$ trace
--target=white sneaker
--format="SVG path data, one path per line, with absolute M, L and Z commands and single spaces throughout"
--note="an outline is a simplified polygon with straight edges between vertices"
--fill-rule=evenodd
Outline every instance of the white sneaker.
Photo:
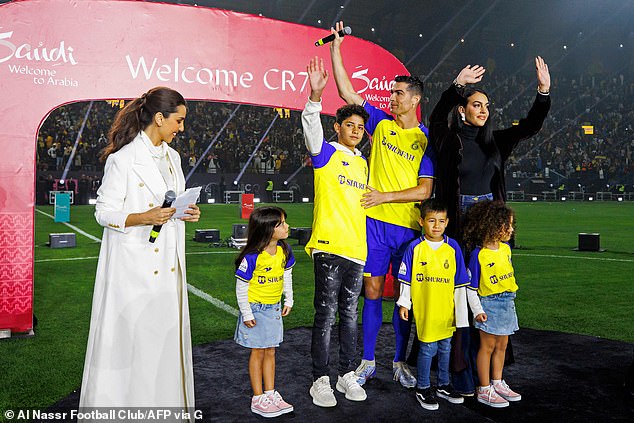
M 332 407 L 336 406 L 337 402 L 332 389 L 330 385 L 329 376 L 323 376 L 314 381 L 309 391 L 315 405 L 322 407 Z
M 354 371 L 350 371 L 343 376 L 338 376 L 338 380 L 336 385 L 336 389 L 340 392 L 345 394 L 345 398 L 352 401 L 363 401 L 367 399 L 367 395 L 364 389 L 358 384 L 357 380 L 357 376 Z

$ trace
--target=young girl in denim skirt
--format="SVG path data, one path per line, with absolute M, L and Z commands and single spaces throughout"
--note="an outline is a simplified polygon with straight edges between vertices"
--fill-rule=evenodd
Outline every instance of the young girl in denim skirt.
M 513 234 L 515 223 L 514 212 L 501 201 L 484 201 L 474 205 L 467 214 L 463 237 L 467 247 L 471 252 L 468 267 L 472 279 L 467 293 L 468 301 L 474 317 L 474 326 L 480 332 L 480 345 L 477 356 L 477 372 L 480 384 L 477 393 L 477 401 L 497 408 L 509 406 L 509 401 L 521 401 L 521 395 L 515 392 L 507 385 L 502 376 L 506 349 L 509 336 L 519 329 L 514 300 L 518 289 L 511 260 L 511 248 L 507 243 Z
M 286 212 L 278 207 L 261 207 L 254 210 L 250 217 L 247 232 L 247 243 L 235 261 L 236 269 L 236 293 L 238 305 L 240 310 L 234 339 L 238 344 L 251 349 L 249 364 L 249 373 L 253 394 L 250 411 L 265 417 L 274 417 L 293 411 L 293 406 L 287 403 L 274 388 L 275 362 L 275 350 L 283 340 L 283 330 L 282 317 L 289 314 L 293 305 L 292 278 L 292 266 L 296 263 L 291 248 L 284 240 L 288 237 L 289 226 L 286 222 Z M 280 302 L 283 291 L 285 299 L 283 308 Z

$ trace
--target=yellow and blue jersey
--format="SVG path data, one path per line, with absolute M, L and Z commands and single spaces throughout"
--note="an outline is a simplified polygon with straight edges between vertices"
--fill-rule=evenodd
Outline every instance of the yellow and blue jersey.
M 320 153 L 312 157 L 314 172 L 314 188 L 315 194 L 313 220 L 311 237 L 305 248 L 307 253 L 311 255 L 313 249 L 321 250 L 333 254 L 364 261 L 367 255 L 366 238 L 366 215 L 365 210 L 361 205 L 361 198 L 367 189 L 368 168 L 366 159 L 361 155 L 352 155 L 323 140 Z
M 471 253 L 468 268 L 471 275 L 471 281 L 469 288 L 478 291 L 478 294 L 482 297 L 505 292 L 514 292 L 518 290 L 518 286 L 515 279 L 511 255 L 511 247 L 506 243 L 500 241 L 498 250 L 493 250 L 486 248 L 478 247 Z
M 236 278 L 249 283 L 248 296 L 249 303 L 274 304 L 280 301 L 283 290 L 284 275 L 284 271 L 293 267 L 295 263 L 295 258 L 289 248 L 289 256 L 287 261 L 282 246 L 278 244 L 275 255 L 271 255 L 265 251 L 261 253 L 252 253 L 245 255 L 235 274 Z
M 366 102 L 363 106 L 370 116 L 365 128 L 372 137 L 372 144 L 369 162 L 369 186 L 382 192 L 390 192 L 406 190 L 418 186 L 418 178 L 434 178 L 435 157 L 433 149 L 428 140 L 428 129 L 421 123 L 417 128 L 401 129 L 390 115 Z M 419 212 L 413 203 L 385 203 L 368 209 L 367 215 L 373 219 L 413 229 L 420 230 L 420 226 L 418 222 Z
M 469 285 L 469 278 L 464 263 L 462 251 L 456 241 L 446 236 L 441 246 L 435 250 L 421 236 L 409 245 L 403 257 L 398 276 L 401 283 L 410 286 L 412 307 L 416 321 L 418 339 L 425 343 L 433 342 L 451 337 L 455 329 L 454 288 Z

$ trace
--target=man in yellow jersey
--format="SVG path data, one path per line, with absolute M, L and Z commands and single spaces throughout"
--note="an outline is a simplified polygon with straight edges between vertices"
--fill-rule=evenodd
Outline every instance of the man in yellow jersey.
M 369 104 L 355 91 L 344 66 L 340 48 L 343 40 L 337 32 L 343 28 L 343 22 L 338 22 L 332 32 L 335 36 L 330 49 L 334 76 L 340 96 L 349 104 L 362 105 L 370 116 L 365 128 L 372 136 L 373 140 L 369 160 L 369 189 L 362 199 L 362 204 L 367 210 L 367 263 L 364 270 L 363 342 L 364 348 L 363 359 L 356 372 L 360 386 L 376 374 L 375 355 L 376 340 L 382 321 L 382 295 L 385 276 L 391 263 L 396 285 L 394 290 L 397 301 L 399 290 L 397 275 L 404 251 L 411 241 L 419 236 L 421 227 L 418 222 L 418 212 L 414 204 L 430 197 L 432 191 L 434 172 L 434 162 L 432 149 L 428 142 L 427 129 L 417 118 L 416 111 L 422 97 L 423 84 L 418 78 L 409 76 L 397 76 L 392 86 L 390 100 L 390 115 Z M 394 379 L 409 388 L 416 386 L 416 379 L 405 362 L 405 357 L 412 320 L 404 321 L 399 318 L 398 307 L 395 303 L 392 320 L 396 336 L 396 349 L 393 365 Z
M 301 116 L 306 146 L 311 154 L 314 172 L 315 205 L 311 237 L 305 251 L 314 259 L 315 285 L 314 303 L 315 311 L 311 347 L 313 382 L 310 392 L 314 404 L 323 407 L 334 407 L 337 402 L 330 384 L 329 373 L 331 329 L 339 312 L 339 359 L 336 389 L 352 401 L 363 401 L 367 397 L 365 391 L 357 382 L 355 367 L 357 337 L 358 299 L 363 282 L 363 271 L 366 258 L 366 218 L 361 199 L 367 188 L 368 169 L 366 160 L 355 146 L 362 140 L 368 115 L 362 106 L 346 105 L 337 110 L 335 127 L 337 142 L 325 142 L 320 116 L 321 109 L 321 96 L 328 79 L 322 60 L 314 57 L 307 67 L 312 92 Z

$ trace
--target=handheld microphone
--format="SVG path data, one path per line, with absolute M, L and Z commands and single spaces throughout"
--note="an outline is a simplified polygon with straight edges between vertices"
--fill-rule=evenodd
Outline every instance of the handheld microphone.
M 331 33 L 331 34 L 315 42 L 315 46 L 320 46 L 328 43 L 333 41 L 335 39 L 335 35 Z M 346 35 L 351 35 L 352 31 L 350 27 L 346 26 L 341 30 L 337 32 L 340 37 L 344 37 Z
M 174 200 L 176 199 L 176 195 L 174 191 L 168 190 L 165 194 L 165 198 L 161 208 L 169 208 Z M 160 232 L 163 225 L 154 225 L 150 233 L 149 242 L 154 243 Z

